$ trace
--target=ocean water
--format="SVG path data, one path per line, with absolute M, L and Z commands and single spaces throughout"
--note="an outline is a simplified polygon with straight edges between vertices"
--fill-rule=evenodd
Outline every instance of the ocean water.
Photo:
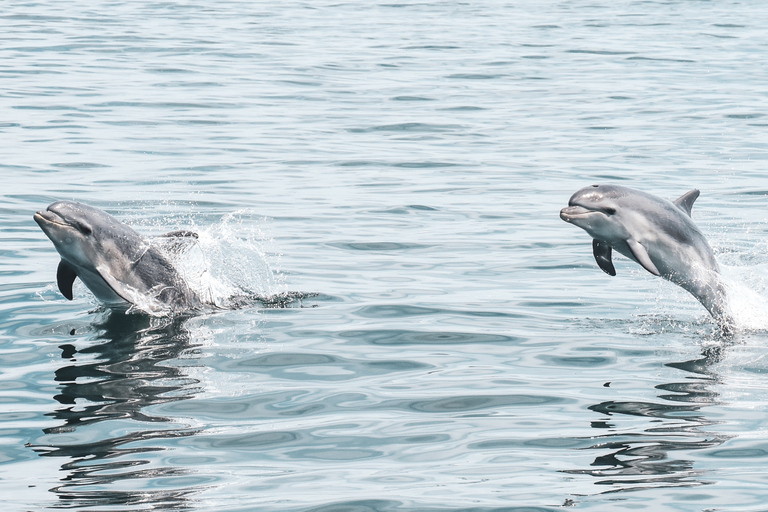
M 0 194 L 0 498 L 3 510 L 354 512 L 474 512 L 584 510 L 764 511 L 768 500 L 768 151 L 768 81 L 765 3 L 756 0 L 397 2 L 7 1 L 0 11 Z M 70 303 L 54 285 L 58 255 L 31 215 L 58 199 L 78 200 L 104 209 L 149 237 L 181 228 L 200 232 L 200 245 L 178 263 L 200 290 L 220 299 L 240 289 L 262 295 L 262 302 L 189 316 L 166 317 L 105 311 L 81 284 Z M 695 187 L 702 191 L 692 215 L 713 246 L 728 281 L 739 330 L 723 340 L 706 312 L 690 295 L 618 256 L 613 279 L 596 267 L 587 234 L 557 218 L 573 191 L 594 183 L 618 183 L 672 199 Z

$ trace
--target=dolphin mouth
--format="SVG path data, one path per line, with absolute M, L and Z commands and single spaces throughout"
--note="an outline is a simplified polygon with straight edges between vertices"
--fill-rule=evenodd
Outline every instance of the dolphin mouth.
M 44 210 L 38 211 L 33 215 L 33 219 L 37 222 L 40 227 L 55 225 L 64 228 L 71 228 L 71 225 L 60 215 L 48 209 Z
M 561 209 L 560 214 L 561 219 L 567 222 L 571 222 L 576 219 L 580 218 L 584 218 L 590 215 L 601 212 L 595 210 L 591 210 L 587 208 L 580 206 L 570 206 L 565 208 Z

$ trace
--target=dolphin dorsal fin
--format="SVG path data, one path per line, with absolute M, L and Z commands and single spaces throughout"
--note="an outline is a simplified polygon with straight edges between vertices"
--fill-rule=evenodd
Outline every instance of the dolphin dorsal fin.
M 674 204 L 684 211 L 689 217 L 691 216 L 692 206 L 695 201 L 699 196 L 701 192 L 697 189 L 692 189 L 692 190 L 684 194 L 674 201 Z
M 57 271 L 57 282 L 60 292 L 69 300 L 73 300 L 73 284 L 77 276 L 75 268 L 62 259 L 59 264 Z
M 187 230 L 178 230 L 160 235 L 161 237 L 168 238 L 172 238 L 181 237 L 179 238 L 188 237 L 198 239 L 199 235 L 195 232 Z
M 152 244 L 158 246 L 163 252 L 174 254 L 181 254 L 191 248 L 198 242 L 199 236 L 196 232 L 185 230 L 180 230 L 167 233 L 159 236 L 152 240 Z

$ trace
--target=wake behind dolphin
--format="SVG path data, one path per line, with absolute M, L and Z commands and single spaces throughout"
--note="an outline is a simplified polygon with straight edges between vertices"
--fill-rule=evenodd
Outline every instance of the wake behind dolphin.
M 612 249 L 638 263 L 650 273 L 675 283 L 692 294 L 710 313 L 725 334 L 730 332 L 734 323 L 727 302 L 718 264 L 706 239 L 691 219 L 691 209 L 700 192 L 694 189 L 672 202 L 638 190 L 616 185 L 594 185 L 579 190 L 570 197 L 569 207 L 561 209 L 560 218 L 585 230 L 593 239 L 593 253 L 599 267 L 611 276 L 617 275 L 612 260 Z
M 136 305 L 154 311 L 169 309 L 174 311 L 199 309 L 203 304 L 196 294 L 192 291 L 176 269 L 161 252 L 130 227 L 100 209 L 76 202 L 60 201 L 50 204 L 46 210 L 35 213 L 34 219 L 52 242 L 61 257 L 57 272 L 57 283 L 60 291 L 69 300 L 73 299 L 72 285 L 78 276 L 97 298 L 110 307 L 130 307 Z M 193 232 L 181 231 L 165 235 L 175 237 L 197 237 Z

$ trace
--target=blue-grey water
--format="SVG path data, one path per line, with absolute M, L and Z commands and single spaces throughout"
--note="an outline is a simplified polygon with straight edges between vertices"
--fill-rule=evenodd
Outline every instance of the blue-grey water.
M 0 276 L 0 498 L 3 510 L 328 512 L 625 510 L 678 511 L 720 510 L 765 511 L 768 500 L 768 109 L 768 18 L 760 0 L 397 2 L 7 1 L 0 7 Z M 57 199 L 75 199 L 104 209 L 149 237 L 179 228 L 199 231 L 200 247 L 182 263 L 197 287 L 222 298 L 232 290 L 295 298 L 287 304 L 260 303 L 177 318 L 107 312 L 79 284 L 70 303 L 54 285 L 58 255 L 31 215 Z M 692 212 L 723 266 L 739 328 L 733 339 L 722 339 L 706 312 L 690 295 L 618 256 L 616 278 L 605 275 L 594 262 L 588 234 L 557 218 L 573 191 L 594 183 L 619 183 L 672 199 L 695 187 L 703 191 Z

